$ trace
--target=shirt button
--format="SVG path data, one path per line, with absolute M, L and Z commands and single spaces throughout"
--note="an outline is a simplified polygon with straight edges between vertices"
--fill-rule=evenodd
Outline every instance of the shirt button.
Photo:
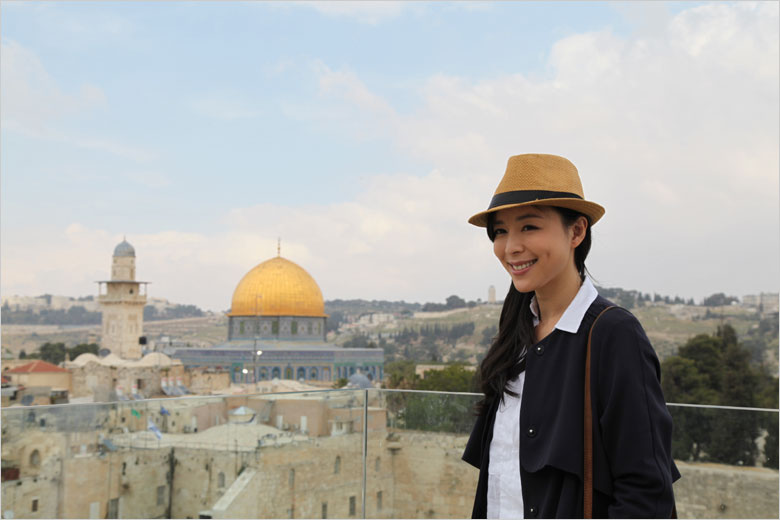
M 544 349 L 545 350 L 543 345 L 537 345 L 535 349 L 535 353 L 540 356 L 544 353 Z
M 532 506 L 528 508 L 528 516 L 532 518 L 535 518 L 537 515 L 537 511 L 536 507 Z
M 536 436 L 537 432 L 534 428 L 528 428 L 527 432 L 527 436 L 532 438 Z

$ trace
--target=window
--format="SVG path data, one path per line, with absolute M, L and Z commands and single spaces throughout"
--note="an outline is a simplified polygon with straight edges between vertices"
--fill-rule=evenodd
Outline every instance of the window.
M 341 460 L 340 456 L 337 456 L 335 460 L 334 469 L 334 474 L 336 474 L 340 473 L 341 461 Z
M 40 454 L 39 452 L 36 448 L 31 454 L 29 460 L 31 466 L 35 466 L 36 467 L 40 465 Z
M 378 511 L 382 509 L 382 491 L 378 491 L 377 494 L 377 509 Z
M 322 505 L 322 513 L 321 517 L 324 519 L 327 519 L 327 502 L 323 502 Z
M 225 476 L 223 472 L 220 472 L 218 475 L 218 487 L 221 488 L 225 487 Z
M 108 507 L 107 518 L 114 519 L 118 518 L 118 498 L 114 498 L 109 500 Z
M 273 322 L 272 320 L 272 333 L 274 334 L 278 334 L 279 332 L 279 324 L 278 320 L 274 320 Z
M 165 502 L 165 498 L 166 486 L 158 486 L 157 489 L 157 505 L 160 506 L 160 505 L 164 505 Z
M 245 330 L 245 326 L 244 321 L 240 321 L 239 324 L 239 332 L 240 334 L 244 334 Z
M 356 497 L 354 496 L 350 496 L 349 499 L 349 515 L 351 516 L 355 516 L 356 512 Z
M 294 487 L 295 475 L 295 471 L 294 469 L 290 469 L 289 473 L 288 480 L 289 487 Z
M 297 334 L 298 328 L 298 326 L 297 321 L 292 321 L 291 328 L 291 332 L 293 335 Z
M 125 462 L 122 463 L 122 468 L 121 472 L 122 476 L 125 476 L 126 474 L 126 469 L 127 463 Z
M 39 505 L 38 499 L 33 499 L 32 502 L 31 507 L 31 511 L 33 512 L 37 512 L 38 510 L 38 503 Z

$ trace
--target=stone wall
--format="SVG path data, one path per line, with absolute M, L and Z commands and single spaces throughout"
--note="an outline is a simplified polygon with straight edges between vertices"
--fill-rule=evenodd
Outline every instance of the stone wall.
M 184 382 L 193 393 L 203 395 L 208 395 L 215 391 L 219 391 L 227 389 L 231 384 L 229 372 L 207 372 L 202 369 L 193 369 L 185 371 L 185 377 Z
M 679 518 L 779 518 L 778 489 L 780 485 L 777 471 L 764 468 L 743 467 L 703 463 L 685 463 L 676 461 L 682 477 L 674 486 Z

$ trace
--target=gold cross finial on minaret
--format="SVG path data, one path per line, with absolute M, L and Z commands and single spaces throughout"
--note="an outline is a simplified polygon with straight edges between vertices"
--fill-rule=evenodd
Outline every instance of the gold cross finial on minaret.
M 280 257 L 280 244 L 281 240 L 279 236 L 277 244 L 277 256 Z

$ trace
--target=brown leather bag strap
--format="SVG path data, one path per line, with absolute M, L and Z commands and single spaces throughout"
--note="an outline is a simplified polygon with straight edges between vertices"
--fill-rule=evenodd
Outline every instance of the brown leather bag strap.
M 583 502 L 584 500 L 583 519 L 592 519 L 593 495 L 593 455 L 592 424 L 591 384 L 591 340 L 594 326 L 600 317 L 607 311 L 616 306 L 610 306 L 603 310 L 596 318 L 591 326 L 588 337 L 586 350 L 585 371 L 584 400 L 584 468 L 583 475 L 584 495 Z

